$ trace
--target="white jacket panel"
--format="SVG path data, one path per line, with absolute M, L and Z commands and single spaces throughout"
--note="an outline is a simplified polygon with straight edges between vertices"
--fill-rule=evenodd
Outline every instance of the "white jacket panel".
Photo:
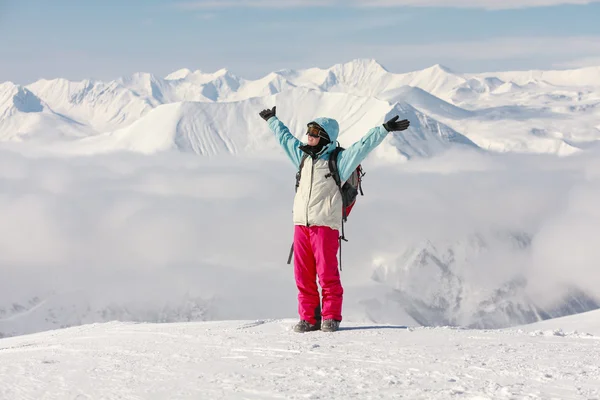
M 314 226 L 327 226 L 339 230 L 341 229 L 343 204 L 341 194 L 332 176 L 326 176 L 330 173 L 328 164 L 328 160 L 324 159 L 313 160 L 312 157 L 307 157 L 302 168 L 300 183 L 294 199 L 293 212 L 293 220 L 295 225 Z

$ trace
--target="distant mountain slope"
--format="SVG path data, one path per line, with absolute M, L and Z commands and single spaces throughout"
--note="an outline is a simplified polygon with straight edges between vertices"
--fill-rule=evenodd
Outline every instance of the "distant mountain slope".
M 384 120 L 398 113 L 412 121 L 412 126 L 401 135 L 391 134 L 383 147 L 393 147 L 397 156 L 406 159 L 417 156 L 431 156 L 455 144 L 466 145 L 474 148 L 478 147 L 464 136 L 406 104 L 393 104 L 368 97 L 359 97 L 341 93 L 331 93 L 305 89 L 296 89 L 265 98 L 223 103 L 185 102 L 162 105 L 126 128 L 87 138 L 68 147 L 77 152 L 91 153 L 128 150 L 144 153 L 152 153 L 169 150 L 175 150 L 207 155 L 250 153 L 259 153 L 267 149 L 279 151 L 277 143 L 263 120 L 258 115 L 256 111 L 277 104 L 282 120 L 298 138 L 304 141 L 305 125 L 318 116 L 328 116 L 338 119 L 341 130 L 340 143 L 347 146 L 360 139 L 371 128 L 382 124 Z M 296 108 L 295 104 L 305 104 L 301 109 Z
M 149 73 L 140 72 L 108 82 L 84 80 L 75 83 L 63 79 L 43 80 L 21 87 L 8 83 L 0 85 L 0 141 L 30 141 L 44 143 L 82 137 L 88 153 L 111 151 L 111 140 L 115 149 L 126 149 L 148 153 L 173 148 L 205 154 L 218 154 L 224 151 L 250 151 L 254 148 L 232 137 L 230 145 L 225 145 L 232 132 L 254 132 L 253 124 L 259 109 L 240 112 L 232 103 L 254 104 L 258 107 L 267 106 L 272 96 L 284 95 L 294 99 L 285 106 L 292 110 L 287 120 L 298 114 L 303 119 L 316 113 L 354 122 L 345 125 L 348 138 L 357 139 L 357 132 L 376 122 L 371 117 L 357 118 L 375 111 L 356 112 L 367 99 L 379 99 L 392 105 L 401 104 L 397 111 L 417 109 L 420 114 L 413 122 L 413 126 L 446 126 L 436 135 L 418 138 L 433 141 L 425 146 L 409 144 L 401 159 L 417 155 L 434 155 L 440 146 L 437 137 L 461 138 L 457 141 L 496 152 L 545 153 L 568 155 L 593 146 L 600 140 L 600 66 L 562 71 L 521 71 L 473 74 L 457 73 L 441 65 L 407 73 L 391 73 L 373 59 L 358 59 L 329 67 L 274 71 L 256 80 L 243 79 L 223 68 L 215 72 L 178 70 L 163 78 Z M 184 111 L 180 127 L 168 126 L 162 121 L 152 124 L 142 121 L 152 110 L 178 103 L 198 103 L 194 111 Z M 344 115 L 321 101 L 311 104 L 299 100 L 307 90 L 346 96 L 337 107 L 349 113 Z M 228 114 L 229 124 L 214 123 L 201 127 L 202 122 L 209 121 L 212 103 L 230 104 L 213 109 Z M 173 107 L 167 107 L 150 118 L 176 120 L 170 117 Z M 413 142 L 414 128 L 402 140 Z M 98 142 L 97 152 L 88 146 Z M 383 116 L 378 114 L 376 124 L 382 123 Z M 141 137 L 149 138 L 149 143 L 141 143 Z M 135 133 L 141 126 L 146 133 Z M 115 133 L 127 128 L 129 133 Z M 452 130 L 449 136 L 441 131 Z M 387 152 L 377 151 L 378 156 Z

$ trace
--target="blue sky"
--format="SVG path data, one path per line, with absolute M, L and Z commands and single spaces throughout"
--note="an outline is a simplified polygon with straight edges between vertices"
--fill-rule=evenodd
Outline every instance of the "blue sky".
M 181 68 L 211 72 L 224 67 L 242 77 L 257 78 L 271 71 L 286 68 L 326 67 L 358 58 L 374 58 L 392 72 L 407 72 L 440 63 L 458 72 L 536 69 L 559 69 L 600 64 L 600 1 L 572 0 L 326 0 L 202 0 L 196 1 L 126 0 L 0 0 L 0 82 L 9 81 L 26 84 L 41 78 L 63 77 L 75 80 L 87 78 L 111 80 L 134 72 L 149 72 L 162 76 Z

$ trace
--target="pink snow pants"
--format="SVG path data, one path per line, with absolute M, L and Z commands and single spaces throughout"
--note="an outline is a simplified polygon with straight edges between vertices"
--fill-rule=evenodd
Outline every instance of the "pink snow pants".
M 323 319 L 333 319 L 341 321 L 343 293 L 338 267 L 337 252 L 339 248 L 339 232 L 329 227 L 323 226 L 308 226 L 295 225 L 294 238 L 294 271 L 296 283 L 298 290 L 298 311 L 301 319 L 312 324 L 316 323 L 317 313 L 320 303 L 320 299 L 317 284 L 317 276 L 322 292 L 322 307 L 321 314 Z

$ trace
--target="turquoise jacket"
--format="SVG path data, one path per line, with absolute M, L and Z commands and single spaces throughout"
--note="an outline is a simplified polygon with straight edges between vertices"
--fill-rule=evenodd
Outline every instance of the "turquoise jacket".
M 338 168 L 341 181 L 345 182 L 360 163 L 367 157 L 369 153 L 379 145 L 387 135 L 388 131 L 381 125 L 369 130 L 362 139 L 356 142 L 340 153 L 338 160 Z M 287 127 L 274 115 L 267 122 L 269 127 L 275 134 L 280 144 L 297 169 L 299 168 L 304 153 L 300 148 L 303 144 L 301 141 L 292 135 Z M 320 153 L 319 158 L 328 159 L 330 154 L 336 146 L 339 133 L 339 123 L 334 119 L 321 117 L 313 120 L 318 124 L 326 131 L 332 141 Z

